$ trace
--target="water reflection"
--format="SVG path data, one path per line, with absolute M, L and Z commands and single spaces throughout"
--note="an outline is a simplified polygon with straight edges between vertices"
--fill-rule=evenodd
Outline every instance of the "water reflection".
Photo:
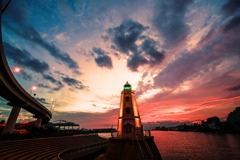
M 240 135 L 222 134 L 203 133 L 195 132 L 185 132 L 163 131 L 152 131 L 152 135 L 154 136 L 154 140 L 164 160 L 190 160 L 188 159 L 195 160 L 227 160 L 225 159 L 234 160 L 240 160 Z

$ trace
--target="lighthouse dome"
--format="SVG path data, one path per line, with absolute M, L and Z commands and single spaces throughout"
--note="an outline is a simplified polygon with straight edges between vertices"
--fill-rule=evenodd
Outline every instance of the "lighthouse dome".
M 131 90 L 131 86 L 127 81 L 126 84 L 124 86 L 124 90 Z

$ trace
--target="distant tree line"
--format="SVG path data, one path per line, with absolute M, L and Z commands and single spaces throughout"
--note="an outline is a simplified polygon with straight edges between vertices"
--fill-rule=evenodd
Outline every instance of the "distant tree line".
M 175 131 L 187 131 L 204 132 L 208 132 L 227 133 L 240 133 L 240 107 L 236 107 L 234 111 L 230 112 L 227 117 L 227 121 L 225 122 L 221 122 L 219 117 L 216 116 L 208 118 L 207 119 L 206 121 L 202 120 L 201 123 L 201 124 L 194 123 L 189 125 L 185 124 L 179 125 L 175 127 L 156 127 L 155 130 Z

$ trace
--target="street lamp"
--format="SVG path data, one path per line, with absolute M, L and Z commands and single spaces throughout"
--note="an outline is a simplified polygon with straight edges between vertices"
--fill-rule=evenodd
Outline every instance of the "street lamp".
M 52 99 L 50 112 L 53 113 L 53 110 L 55 106 L 56 100 L 57 99 Z
M 36 86 L 32 86 L 30 91 L 30 95 L 33 93 L 31 92 L 37 89 L 37 87 Z
M 21 73 L 22 69 L 19 67 L 14 67 L 13 70 L 14 73 Z

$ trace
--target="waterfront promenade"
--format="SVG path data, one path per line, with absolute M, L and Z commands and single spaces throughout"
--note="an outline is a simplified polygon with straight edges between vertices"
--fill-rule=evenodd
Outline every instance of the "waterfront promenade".
M 87 145 L 105 141 L 106 139 L 100 137 L 96 135 L 85 135 L 83 136 L 70 136 L 60 137 L 44 138 L 30 139 L 24 140 L 6 141 L 0 142 L 0 159 L 3 160 L 16 160 L 14 159 L 21 160 L 47 160 L 45 159 L 52 160 L 57 160 L 57 157 L 60 152 L 66 149 L 76 147 L 83 145 Z

